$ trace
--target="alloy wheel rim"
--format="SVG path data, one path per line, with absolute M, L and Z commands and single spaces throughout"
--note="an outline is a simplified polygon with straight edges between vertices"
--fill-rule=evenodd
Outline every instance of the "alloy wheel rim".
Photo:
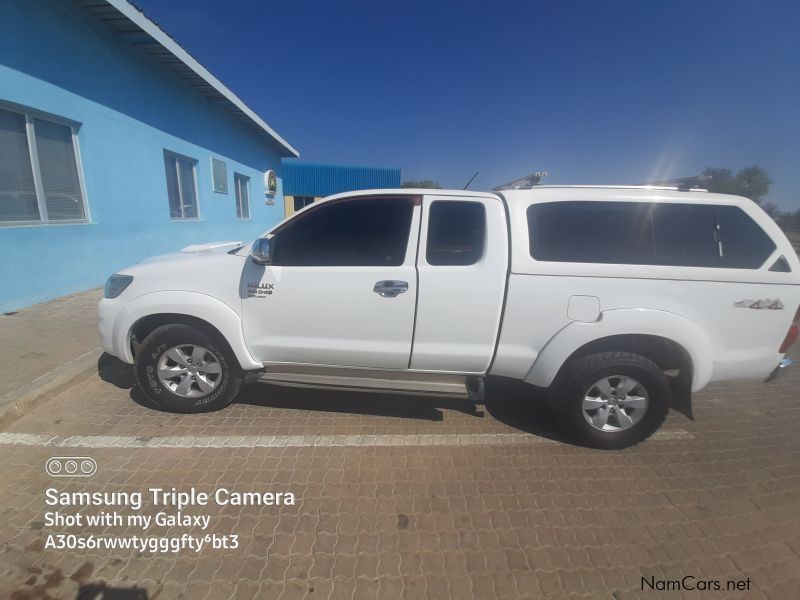
M 610 375 L 599 380 L 587 388 L 582 403 L 582 413 L 585 419 L 593 428 L 605 432 L 617 432 L 627 430 L 641 421 L 647 410 L 649 402 L 649 396 L 646 389 L 641 382 L 629 376 L 623 375 Z
M 222 376 L 222 366 L 216 355 L 205 347 L 192 344 L 182 344 L 168 349 L 160 357 L 157 366 L 158 377 L 161 384 L 175 394 L 185 398 L 196 398 L 205 396 L 212 392 L 220 383 Z

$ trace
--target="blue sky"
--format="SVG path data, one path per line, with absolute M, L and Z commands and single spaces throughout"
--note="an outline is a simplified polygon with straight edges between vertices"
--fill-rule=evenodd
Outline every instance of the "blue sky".
M 460 187 L 478 170 L 472 189 L 485 189 L 536 170 L 548 170 L 547 183 L 631 183 L 696 174 L 708 165 L 738 169 L 755 163 L 766 168 L 774 182 L 768 200 L 792 211 L 800 208 L 800 2 L 750 0 L 525 2 L 521 1 L 461 2 L 309 1 L 134 0 L 148 14 L 300 151 L 303 160 L 400 166 L 404 179 L 436 179 L 446 187 Z

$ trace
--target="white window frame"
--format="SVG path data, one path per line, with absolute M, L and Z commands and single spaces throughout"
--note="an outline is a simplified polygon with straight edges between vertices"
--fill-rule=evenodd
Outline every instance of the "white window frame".
M 234 171 L 234 189 L 237 212 L 237 219 L 243 221 L 247 221 L 252 220 L 250 196 L 251 195 L 250 184 L 251 178 L 243 174 Z M 241 212 L 240 205 L 240 186 L 238 185 L 238 181 L 242 182 L 241 186 L 246 190 L 247 196 L 247 217 L 243 217 L 239 216 Z
M 175 159 L 175 163 L 176 177 L 180 202 L 181 213 L 182 217 L 176 217 L 170 216 L 170 221 L 196 221 L 201 220 L 200 201 L 199 191 L 197 179 L 197 159 L 163 148 L 163 155 L 171 157 Z M 184 204 L 180 179 L 180 174 L 177 159 L 189 161 L 192 165 L 192 171 L 195 195 L 197 217 L 188 217 L 184 216 Z M 167 203 L 169 208 L 169 190 L 167 186 Z
M 92 223 L 84 178 L 78 136 L 80 125 L 72 121 L 49 114 L 44 112 L 10 103 L 0 102 L 0 108 L 23 116 L 25 119 L 29 156 L 40 218 L 36 220 L 0 221 L 0 227 L 66 225 Z M 48 215 L 38 156 L 34 127 L 34 119 L 46 120 L 62 126 L 70 128 L 80 191 L 83 205 L 84 219 L 75 219 L 49 220 Z

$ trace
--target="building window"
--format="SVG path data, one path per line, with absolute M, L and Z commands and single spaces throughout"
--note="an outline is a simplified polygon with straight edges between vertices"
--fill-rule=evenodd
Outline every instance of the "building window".
M 195 168 L 196 160 L 164 150 L 164 157 L 170 212 L 171 219 L 194 219 L 198 218 L 197 194 Z
M 234 177 L 237 217 L 239 219 L 250 219 L 249 183 L 250 179 L 242 174 L 234 173 Z
M 315 198 L 312 196 L 294 196 L 294 212 L 298 211 L 307 206 L 313 203 Z
M 436 201 L 431 205 L 428 228 L 426 259 L 429 265 L 466 266 L 476 264 L 483 255 L 485 234 L 485 211 L 482 203 L 467 201 Z
M 59 123 L 36 115 L 23 113 L 0 108 L 0 223 L 18 224 L 84 222 L 88 219 L 80 171 L 76 129 L 71 125 Z

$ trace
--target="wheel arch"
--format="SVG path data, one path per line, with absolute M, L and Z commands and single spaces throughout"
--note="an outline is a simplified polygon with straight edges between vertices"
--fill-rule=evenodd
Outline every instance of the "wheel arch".
M 571 323 L 552 338 L 540 352 L 525 379 L 528 383 L 545 388 L 550 387 L 564 371 L 565 365 L 572 359 L 580 355 L 617 350 L 639 354 L 652 360 L 663 370 L 680 369 L 681 375 L 678 379 L 694 392 L 706 385 L 711 378 L 712 366 L 711 344 L 706 335 L 696 324 L 681 316 L 663 311 L 640 309 L 605 311 L 596 323 Z
M 694 366 L 690 353 L 680 344 L 669 338 L 648 334 L 619 334 L 592 340 L 574 351 L 566 360 L 557 373 L 551 385 L 559 385 L 569 364 L 575 359 L 586 355 L 617 351 L 640 355 L 649 359 L 668 375 L 671 389 L 671 403 L 675 409 L 691 417 L 691 383 L 694 378 L 693 374 Z
M 221 301 L 206 295 L 193 292 L 158 292 L 141 296 L 130 303 L 128 307 L 129 322 L 119 330 L 119 335 L 125 336 L 121 347 L 125 350 L 127 362 L 133 362 L 136 348 L 146 336 L 158 327 L 170 324 L 184 324 L 219 337 L 228 347 L 236 358 L 243 370 L 253 370 L 262 368 L 262 364 L 254 359 L 245 345 L 240 316 Z
M 685 373 L 687 369 L 690 375 L 693 368 L 692 358 L 688 351 L 680 344 L 671 339 L 662 336 L 649 334 L 617 334 L 595 339 L 578 348 L 564 361 L 569 363 L 574 357 L 590 354 L 612 351 L 622 351 L 642 355 L 656 363 L 663 372 L 677 369 Z M 559 372 L 563 371 L 563 365 Z
M 195 316 L 179 313 L 153 313 L 140 318 L 131 326 L 129 339 L 130 339 L 131 350 L 134 358 L 137 356 L 139 347 L 146 337 L 155 330 L 160 327 L 167 325 L 185 325 L 199 330 L 207 334 L 212 335 L 219 336 L 230 350 L 232 350 L 225 337 L 219 329 L 209 322 Z

